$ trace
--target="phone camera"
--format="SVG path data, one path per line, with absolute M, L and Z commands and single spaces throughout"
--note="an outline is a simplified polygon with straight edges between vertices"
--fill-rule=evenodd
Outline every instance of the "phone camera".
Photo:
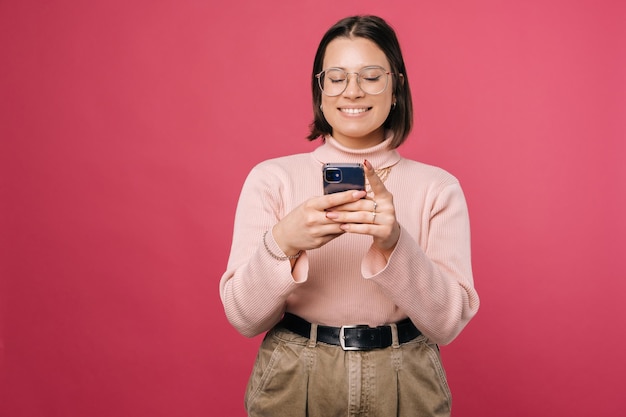
M 332 183 L 336 183 L 341 182 L 342 178 L 342 173 L 340 169 L 336 168 L 328 168 L 325 172 L 325 178 L 327 182 Z

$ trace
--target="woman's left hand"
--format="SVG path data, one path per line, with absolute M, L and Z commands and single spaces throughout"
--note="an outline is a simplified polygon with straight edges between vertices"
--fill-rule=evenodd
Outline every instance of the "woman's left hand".
M 355 202 L 335 207 L 327 212 L 326 217 L 341 224 L 340 228 L 346 232 L 371 235 L 373 239 L 373 245 L 388 258 L 395 247 L 400 235 L 400 227 L 397 221 L 393 201 L 393 196 L 386 188 L 374 170 L 368 160 L 364 161 L 365 174 L 372 190 L 366 198 Z

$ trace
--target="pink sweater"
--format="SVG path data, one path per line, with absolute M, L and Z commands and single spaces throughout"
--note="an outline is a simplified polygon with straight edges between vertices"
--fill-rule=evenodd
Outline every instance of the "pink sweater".
M 242 189 L 236 212 L 232 245 L 227 268 L 220 281 L 220 294 L 228 320 L 243 335 L 251 337 L 268 330 L 280 320 L 285 310 L 319 324 L 335 326 L 354 324 L 366 324 L 373 326 L 395 322 L 407 317 L 433 342 L 445 345 L 454 339 L 478 310 L 479 298 L 473 286 L 470 250 L 470 230 L 466 202 L 458 180 L 442 169 L 402 158 L 398 152 L 386 148 L 389 139 L 373 148 L 358 150 L 343 147 L 330 136 L 325 143 L 310 153 L 299 154 L 263 161 L 251 170 Z M 361 162 L 368 159 L 376 169 L 393 166 L 384 186 L 393 194 L 397 219 L 401 226 L 400 238 L 388 262 L 380 255 L 370 250 L 371 236 L 345 234 L 318 249 L 306 251 L 297 261 L 292 272 L 290 262 L 277 260 L 270 256 L 264 246 L 261 236 L 281 218 L 308 198 L 322 194 L 322 164 L 328 162 Z M 269 232 L 266 241 L 274 253 L 283 254 Z

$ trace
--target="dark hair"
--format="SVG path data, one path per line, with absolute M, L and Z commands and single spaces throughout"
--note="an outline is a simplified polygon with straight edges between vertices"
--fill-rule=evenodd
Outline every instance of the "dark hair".
M 413 111 L 411 95 L 406 70 L 399 43 L 394 29 L 380 17 L 369 15 L 359 15 L 345 18 L 339 21 L 328 30 L 320 41 L 314 60 L 311 80 L 314 119 L 310 126 L 310 133 L 307 137 L 308 140 L 314 140 L 321 136 L 332 134 L 332 128 L 326 120 L 320 108 L 322 97 L 315 75 L 323 70 L 323 62 L 327 47 L 330 42 L 339 37 L 358 37 L 367 39 L 375 43 L 385 54 L 391 66 L 391 73 L 403 74 L 393 78 L 394 94 L 396 101 L 396 105 L 390 112 L 384 123 L 385 128 L 393 131 L 394 136 L 389 146 L 392 150 L 403 143 L 411 130 L 413 122 Z

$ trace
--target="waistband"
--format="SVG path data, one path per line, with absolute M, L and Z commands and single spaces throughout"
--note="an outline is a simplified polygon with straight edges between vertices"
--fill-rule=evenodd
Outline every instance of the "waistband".
M 317 341 L 333 345 L 341 346 L 345 350 L 367 350 L 380 349 L 392 346 L 393 342 L 392 331 L 392 325 L 387 325 L 375 327 L 370 327 L 366 325 L 354 325 L 337 327 L 317 325 Z M 312 324 L 299 316 L 286 312 L 283 318 L 276 327 L 283 328 L 307 338 L 311 338 L 311 332 Z M 422 334 L 408 318 L 394 324 L 393 326 L 397 328 L 398 340 L 400 344 L 410 341 Z

